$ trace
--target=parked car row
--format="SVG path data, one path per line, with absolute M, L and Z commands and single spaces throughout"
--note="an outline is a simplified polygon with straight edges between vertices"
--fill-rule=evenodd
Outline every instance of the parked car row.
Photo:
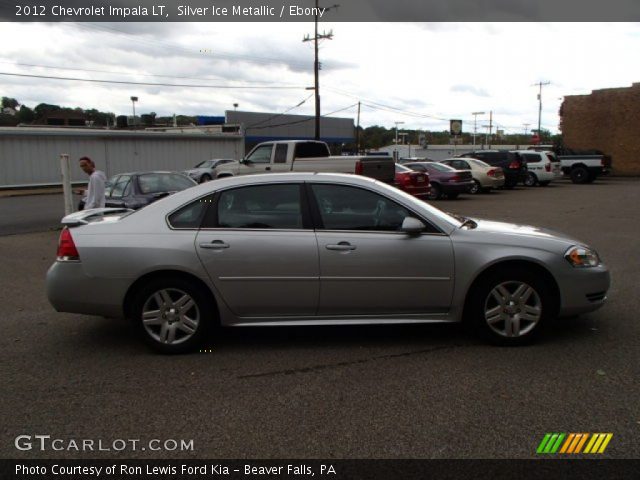
M 436 200 L 445 196 L 452 199 L 463 193 L 476 194 L 498 188 L 513 189 L 518 183 L 531 187 L 538 185 L 546 186 L 562 175 L 559 159 L 552 152 L 525 150 L 506 151 L 494 150 L 480 150 L 466 153 L 458 157 L 438 161 L 407 159 L 401 159 L 401 165 L 410 169 L 429 175 L 430 187 L 428 196 L 429 200 Z

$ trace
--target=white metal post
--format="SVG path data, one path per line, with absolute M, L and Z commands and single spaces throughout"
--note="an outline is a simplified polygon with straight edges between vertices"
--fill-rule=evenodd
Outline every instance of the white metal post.
M 70 162 L 68 154 L 60 154 L 61 171 L 63 191 L 64 203 L 65 215 L 68 215 L 74 212 L 73 204 L 72 189 L 71 185 Z

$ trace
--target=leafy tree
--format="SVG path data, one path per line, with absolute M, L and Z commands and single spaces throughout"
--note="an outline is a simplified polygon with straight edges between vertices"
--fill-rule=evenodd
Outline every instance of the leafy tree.
M 22 105 L 20 109 L 17 114 L 17 117 L 20 123 L 31 123 L 35 120 L 35 116 L 34 111 L 25 105 Z
M 19 103 L 16 99 L 2 96 L 2 108 L 11 108 L 16 109 L 19 104 Z

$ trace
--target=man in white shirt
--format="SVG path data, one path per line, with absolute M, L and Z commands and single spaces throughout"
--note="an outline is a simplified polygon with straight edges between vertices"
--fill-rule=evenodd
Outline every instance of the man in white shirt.
M 80 158 L 79 163 L 80 167 L 89 177 L 88 187 L 85 192 L 84 203 L 84 209 L 101 208 L 105 207 L 105 193 L 106 175 L 101 171 L 96 169 L 95 163 L 87 156 Z

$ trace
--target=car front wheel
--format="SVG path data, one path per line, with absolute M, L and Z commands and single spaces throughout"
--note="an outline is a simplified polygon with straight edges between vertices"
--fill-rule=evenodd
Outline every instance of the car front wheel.
M 493 343 L 501 345 L 512 346 L 529 343 L 537 337 L 552 311 L 551 296 L 549 289 L 539 275 L 523 271 L 519 269 L 506 269 L 501 271 L 494 272 L 482 281 L 471 295 L 468 312 L 478 334 Z
M 203 174 L 200 179 L 200 183 L 204 183 L 209 181 L 211 180 L 211 176 L 208 174 Z
M 209 295 L 201 288 L 194 283 L 181 278 L 169 279 L 171 278 L 153 280 L 146 284 L 137 294 L 134 301 L 134 318 L 144 339 L 151 347 L 160 352 L 169 354 L 182 353 L 194 350 L 203 343 L 210 331 L 214 317 L 214 311 Z

